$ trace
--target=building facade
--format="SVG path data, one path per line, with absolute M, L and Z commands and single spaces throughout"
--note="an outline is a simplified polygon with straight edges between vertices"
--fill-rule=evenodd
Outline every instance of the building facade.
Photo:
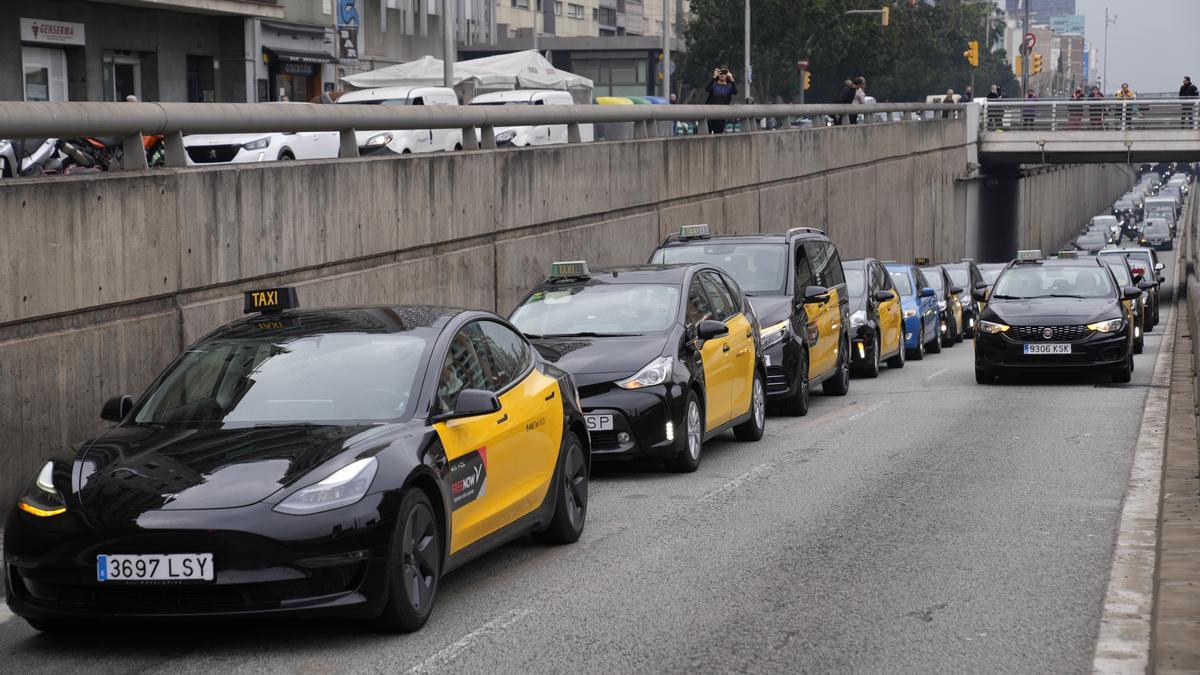
M 1025 3 L 1029 2 L 1029 9 L 1031 22 L 1048 23 L 1051 17 L 1071 15 L 1076 15 L 1076 0 L 1006 0 L 1005 9 L 1009 16 L 1019 20 L 1023 18 L 1025 10 Z

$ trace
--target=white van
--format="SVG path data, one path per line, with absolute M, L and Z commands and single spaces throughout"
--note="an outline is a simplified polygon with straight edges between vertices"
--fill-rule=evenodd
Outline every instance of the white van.
M 462 129 L 427 129 L 423 130 L 391 130 L 355 131 L 360 155 L 383 153 L 402 154 L 462 150 Z M 386 105 L 429 105 L 458 106 L 458 100 L 454 90 L 446 87 L 426 87 L 392 86 L 348 92 L 337 99 L 336 104 Z
M 567 125 L 538 125 L 526 126 L 494 127 L 495 140 L 498 147 L 512 146 L 519 147 L 534 145 L 562 144 L 567 142 Z M 575 105 L 574 100 L 569 92 L 560 90 L 512 90 L 481 94 L 472 99 L 468 105 L 494 106 L 511 105 Z M 592 124 L 580 124 L 581 140 L 587 142 L 593 141 L 594 133 Z

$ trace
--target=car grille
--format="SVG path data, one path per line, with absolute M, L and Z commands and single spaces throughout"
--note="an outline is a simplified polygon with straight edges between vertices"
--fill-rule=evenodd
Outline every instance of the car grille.
M 229 162 L 237 155 L 242 146 L 234 145 L 192 146 L 186 148 L 187 154 L 192 161 L 199 164 L 206 163 L 212 163 Z
M 767 369 L 767 380 L 766 387 L 768 395 L 786 392 L 790 385 L 789 379 L 783 367 L 773 366 Z
M 616 431 L 591 431 L 589 434 L 593 450 L 615 449 L 619 447 Z
M 1014 338 L 1020 341 L 1048 341 L 1069 342 L 1080 341 L 1087 337 L 1091 332 L 1086 326 L 1078 325 L 1070 325 L 1066 326 L 1013 326 Z M 1045 334 L 1047 328 L 1053 333 L 1047 338 Z

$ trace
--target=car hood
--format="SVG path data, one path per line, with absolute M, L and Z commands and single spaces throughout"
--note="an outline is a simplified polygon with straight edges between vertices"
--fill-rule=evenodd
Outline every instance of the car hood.
M 792 313 L 792 297 L 783 295 L 757 295 L 747 297 L 758 321 L 760 328 L 772 325 L 788 319 Z
M 241 145 L 264 138 L 268 138 L 278 135 L 272 132 L 262 133 L 242 133 L 220 134 L 195 134 L 184 136 L 184 146 Z
M 988 303 L 987 311 L 996 318 L 983 317 L 1009 325 L 1080 325 L 1102 320 L 1120 312 L 1117 301 L 1112 298 L 1043 298 L 1032 300 L 1009 300 L 993 299 Z
M 234 508 L 259 502 L 358 443 L 378 435 L 382 425 L 363 426 L 289 426 L 228 429 L 175 428 L 162 426 L 121 426 L 113 428 L 88 446 L 80 459 L 79 498 L 85 508 L 97 506 L 104 510 L 141 511 L 153 510 Z
M 661 334 L 649 336 L 586 338 L 540 338 L 531 340 L 535 347 L 546 360 L 571 373 L 579 386 L 623 379 L 632 375 L 663 353 L 665 337 Z

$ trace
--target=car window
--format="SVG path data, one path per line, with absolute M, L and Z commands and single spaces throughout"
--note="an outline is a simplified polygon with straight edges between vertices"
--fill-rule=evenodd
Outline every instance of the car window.
M 482 355 L 492 373 L 492 391 L 502 391 L 523 375 L 532 361 L 528 345 L 522 337 L 507 327 L 494 321 L 479 321 L 487 351 Z
M 657 333 L 667 331 L 678 321 L 680 286 L 665 284 L 612 284 L 589 282 L 560 284 L 534 290 L 512 314 L 509 321 L 525 334 L 547 337 L 586 333 L 600 335 Z
M 894 282 L 897 289 L 902 296 L 909 296 L 913 294 L 913 286 L 908 274 L 901 271 L 892 271 L 890 274 L 891 280 Z
M 875 266 L 877 273 L 880 278 L 880 289 L 883 290 L 891 291 L 895 289 L 891 276 L 888 274 L 886 269 L 881 265 L 877 263 Z
M 440 374 L 436 393 L 438 406 L 443 412 L 452 410 L 459 393 L 464 389 L 480 389 L 492 391 L 494 384 L 494 373 L 487 367 L 489 359 L 485 359 L 481 352 L 486 352 L 486 343 L 479 321 L 474 321 L 461 328 L 451 342 Z
M 846 280 L 846 295 L 850 298 L 858 298 L 864 295 L 866 291 L 866 280 L 864 270 L 852 268 L 844 271 L 844 277 Z
M 739 285 L 731 276 L 721 273 L 718 276 L 727 289 L 735 308 L 735 312 L 745 312 L 744 297 Z
M 804 290 L 807 286 L 817 285 L 814 273 L 804 245 L 798 245 L 795 258 L 796 272 L 796 286 L 797 294 L 803 294 Z
M 706 294 L 701 287 L 700 279 L 696 277 L 692 281 L 689 287 L 687 314 L 687 327 L 694 327 L 701 321 L 709 319 L 713 317 L 713 311 Z
M 805 247 L 809 254 L 813 269 L 816 274 L 817 284 L 828 288 L 832 288 L 845 283 L 845 279 L 840 259 L 835 247 L 830 242 L 816 241 L 808 243 Z
M 1020 266 L 1008 269 L 997 281 L 993 297 L 1003 299 L 1023 299 L 1053 297 L 1082 298 L 1096 298 L 1109 297 L 1115 294 L 1112 275 L 1099 266 L 1073 267 Z
M 701 283 L 713 309 L 714 317 L 720 321 L 726 321 L 738 312 L 727 288 L 714 272 L 705 271 L 700 273 Z
M 718 267 L 735 279 L 742 290 L 749 294 L 779 294 L 783 292 L 786 278 L 786 247 L 774 244 L 751 243 L 731 241 L 705 242 L 665 247 L 657 250 L 651 262 L 658 263 L 706 263 Z

